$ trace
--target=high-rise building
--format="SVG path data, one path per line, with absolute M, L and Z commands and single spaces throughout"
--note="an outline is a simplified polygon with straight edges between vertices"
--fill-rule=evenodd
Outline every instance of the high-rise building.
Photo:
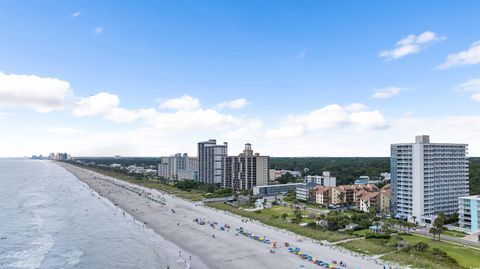
M 224 177 L 224 162 L 227 155 L 228 150 L 228 146 L 227 142 L 224 142 L 223 145 L 217 145 L 215 139 L 210 139 L 210 140 L 198 143 L 198 181 L 209 184 L 221 184 Z
M 262 156 L 258 153 L 254 154 L 250 143 L 246 143 L 244 152 L 236 156 L 231 156 L 225 157 L 223 188 L 231 188 L 235 190 L 249 190 L 256 186 L 268 185 L 268 172 L 269 156 Z
M 189 171 L 189 173 L 193 173 L 197 171 L 196 166 L 197 158 L 190 158 L 187 153 L 182 154 L 178 152 L 177 154 L 170 156 L 165 157 L 161 157 L 160 162 L 158 166 L 158 176 L 161 177 L 172 180 L 187 179 L 191 179 L 191 177 L 185 178 L 179 177 L 179 171 Z M 182 175 L 186 175 L 186 173 L 182 173 Z
M 443 212 L 447 215 L 457 213 L 459 197 L 468 195 L 468 183 L 469 177 L 468 173 L 467 144 L 431 143 L 428 135 L 416 136 L 416 143 L 391 144 L 391 158 L 392 212 L 396 218 L 405 218 L 410 222 L 431 223 L 438 213 Z

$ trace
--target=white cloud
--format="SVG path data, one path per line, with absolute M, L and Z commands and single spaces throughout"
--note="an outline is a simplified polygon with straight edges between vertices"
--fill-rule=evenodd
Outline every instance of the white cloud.
M 75 128 L 63 127 L 49 127 L 45 129 L 48 132 L 58 134 L 76 134 L 84 132 L 83 130 Z
M 99 34 L 103 33 L 104 30 L 103 27 L 96 27 L 94 31 L 95 34 Z
M 441 65 L 437 66 L 438 69 L 442 69 L 443 70 L 463 65 L 472 65 L 479 64 L 480 62 L 480 41 L 476 41 L 478 42 L 473 43 L 469 49 L 467 50 L 452 54 L 448 55 L 447 59 Z
M 444 40 L 446 38 L 435 33 L 430 31 L 426 31 L 418 35 L 418 36 L 411 34 L 397 42 L 394 49 L 390 50 L 383 51 L 378 55 L 382 58 L 384 58 L 387 60 L 391 60 L 398 59 L 404 57 L 408 55 L 417 53 L 426 48 L 428 45 L 438 41 Z
M 265 134 L 265 138 L 268 139 L 287 139 L 292 138 L 299 137 L 305 134 L 305 129 L 303 125 L 299 124 L 300 125 L 292 125 L 280 126 L 279 128 L 275 129 L 270 129 L 266 130 Z
M 71 14 L 70 16 L 73 17 L 78 17 L 83 13 L 79 11 L 76 12 Z
M 72 96 L 72 91 L 68 82 L 57 79 L 58 78 L 41 77 L 33 75 L 25 75 L 7 74 L 0 72 L 0 106 L 17 107 L 26 107 L 45 113 L 54 110 L 63 109 L 68 98 Z
M 399 94 L 402 90 L 401 88 L 397 87 L 389 87 L 385 88 L 376 90 L 374 94 L 370 97 L 372 98 L 381 99 L 385 99 L 390 98 L 394 96 Z
M 344 127 L 351 127 L 355 130 L 360 131 L 370 129 L 386 128 L 384 117 L 378 110 L 370 110 L 364 105 L 359 103 L 356 103 L 345 106 L 341 106 L 337 104 L 328 105 L 322 108 L 304 114 L 296 115 L 292 115 L 285 117 L 281 123 L 279 128 L 275 129 L 270 129 L 265 132 L 265 138 L 290 138 L 303 135 L 310 131 L 311 132 L 323 129 L 340 129 Z
M 480 79 L 471 79 L 469 80 L 456 86 L 455 89 L 456 91 L 460 92 L 471 93 L 470 98 L 476 102 L 480 102 Z
M 159 99 L 160 104 L 160 108 L 163 109 L 184 110 L 194 110 L 199 108 L 200 106 L 200 101 L 196 98 L 192 97 L 188 95 L 184 95 L 184 96 L 178 98 L 164 99 Z
M 480 103 L 480 93 L 474 93 L 476 94 L 472 94 L 470 97 L 471 99 L 475 101 Z
M 230 109 L 239 109 L 244 107 L 249 104 L 247 100 L 243 98 L 233 100 L 223 102 L 218 104 L 217 107 L 219 109 L 229 108 Z
M 73 110 L 74 115 L 79 116 L 104 116 L 108 114 L 115 108 L 119 105 L 120 101 L 119 100 L 119 96 L 104 92 L 100 92 L 100 93 L 93 95 L 89 97 L 81 98 L 76 104 Z
M 72 109 L 73 115 L 80 117 L 90 116 L 91 117 L 102 117 L 114 122 L 130 122 L 135 121 L 156 113 L 155 109 L 135 109 L 131 110 L 119 107 L 120 101 L 119 97 L 116 95 L 104 92 L 99 93 L 89 97 L 81 98 L 76 103 Z

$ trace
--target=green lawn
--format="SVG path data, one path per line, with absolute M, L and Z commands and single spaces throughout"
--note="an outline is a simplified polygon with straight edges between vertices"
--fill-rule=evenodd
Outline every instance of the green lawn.
M 442 241 L 433 241 L 432 239 L 414 235 L 402 235 L 400 236 L 412 246 L 419 242 L 424 242 L 429 245 L 429 249 L 424 253 L 413 250 L 396 252 L 385 255 L 382 259 L 399 263 L 405 265 L 411 265 L 418 268 L 432 269 L 445 268 L 451 269 L 479 267 L 480 263 L 480 250 L 477 250 Z M 353 251 L 361 253 L 374 255 L 383 254 L 395 251 L 393 244 L 388 244 L 392 239 L 388 240 L 384 239 L 361 239 L 339 244 L 341 246 Z M 438 248 L 446 252 L 446 254 L 456 260 L 458 264 L 453 263 L 447 259 L 434 256 L 432 250 L 434 248 Z M 356 233 L 362 235 L 362 229 Z
M 452 230 L 447 230 L 449 231 L 445 231 L 441 234 L 443 234 L 454 237 L 459 237 L 461 238 L 466 236 L 467 235 L 463 232 L 456 231 Z
M 394 250 L 387 246 L 387 245 L 389 241 L 388 239 L 363 239 L 359 240 L 355 240 L 339 244 L 339 246 L 341 246 L 347 249 L 357 252 L 367 254 L 371 254 L 375 255 L 380 254 L 384 254 L 390 252 Z
M 424 242 L 430 245 L 430 248 L 438 248 L 446 252 L 448 255 L 457 260 L 460 265 L 466 268 L 473 267 L 480 267 L 480 250 L 473 249 L 468 247 L 465 247 L 443 241 L 434 240 L 432 239 L 419 236 L 411 235 L 401 235 L 407 242 L 414 244 L 418 242 Z
M 352 234 L 363 237 L 365 237 L 367 233 L 368 232 L 371 230 L 367 229 L 363 229 L 361 230 L 353 231 Z
M 354 236 L 345 233 L 302 227 L 296 224 L 285 221 L 280 217 L 284 213 L 291 215 L 293 214 L 293 209 L 286 207 L 275 207 L 268 209 L 261 210 L 261 214 L 255 212 L 242 210 L 223 203 L 209 203 L 205 205 L 218 209 L 223 210 L 248 218 L 254 219 L 266 224 L 272 226 L 288 230 L 297 234 L 319 240 L 327 240 L 331 242 L 334 242 L 354 237 Z M 279 218 L 273 218 L 274 214 Z M 306 223 L 307 220 L 301 221 Z

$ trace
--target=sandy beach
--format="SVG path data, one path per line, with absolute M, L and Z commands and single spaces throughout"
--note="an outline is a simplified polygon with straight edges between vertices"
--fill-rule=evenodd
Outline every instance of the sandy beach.
M 133 217 L 138 222 L 150 229 L 179 248 L 171 251 L 178 252 L 179 259 L 168 268 L 271 268 L 322 268 L 289 252 L 283 243 L 288 242 L 294 247 L 299 247 L 303 251 L 316 258 L 330 263 L 334 261 L 343 261 L 347 265 L 336 267 L 350 269 L 370 269 L 383 268 L 383 262 L 364 255 L 356 254 L 335 246 L 331 246 L 325 241 L 323 246 L 318 242 L 308 239 L 297 242 L 298 237 L 294 234 L 253 221 L 244 222 L 241 217 L 225 212 L 205 207 L 200 203 L 196 203 L 143 187 L 134 187 L 141 189 L 141 195 L 124 187 L 125 182 L 68 164 L 58 163 L 89 186 L 100 195 L 106 198 Z M 276 241 L 280 243 L 274 254 L 270 252 L 272 245 L 263 243 L 242 235 L 236 231 L 240 227 L 258 236 L 269 238 L 272 242 Z M 204 219 L 207 224 L 201 225 L 193 220 L 197 218 Z M 231 229 L 220 230 L 227 224 Z M 217 223 L 213 228 L 209 223 Z

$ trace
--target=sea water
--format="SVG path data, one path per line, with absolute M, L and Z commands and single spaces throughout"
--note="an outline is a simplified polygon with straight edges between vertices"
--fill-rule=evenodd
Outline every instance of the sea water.
M 26 269 L 47 268 L 167 268 L 168 261 L 172 259 L 172 252 L 160 238 L 140 224 L 135 222 L 107 200 L 98 196 L 85 184 L 54 162 L 23 159 L 0 159 L 0 268 L 22 268 Z

